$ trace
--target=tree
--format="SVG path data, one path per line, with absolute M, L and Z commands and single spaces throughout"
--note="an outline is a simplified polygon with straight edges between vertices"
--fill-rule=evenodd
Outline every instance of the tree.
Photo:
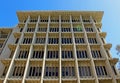
M 120 58 L 120 45 L 118 45 L 116 46 L 117 54 Z M 120 61 L 119 59 L 118 66 L 119 71 L 120 69 Z
M 82 31 L 82 26 L 81 25 L 77 25 L 77 27 L 76 27 L 78 31 Z
M 120 56 L 119 54 L 120 52 L 120 45 L 118 45 L 116 46 L 117 54 L 118 55 Z

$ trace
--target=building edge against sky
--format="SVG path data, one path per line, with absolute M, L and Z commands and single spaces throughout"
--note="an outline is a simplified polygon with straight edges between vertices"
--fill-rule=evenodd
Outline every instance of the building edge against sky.
M 118 59 L 114 58 L 112 58 L 110 53 L 109 51 L 111 47 L 111 44 L 110 44 L 105 41 L 106 33 L 101 31 L 102 25 L 101 21 L 103 16 L 103 11 L 18 11 L 17 14 L 19 22 L 17 26 L 16 27 L 9 30 L 2 31 L 4 29 L 0 29 L 1 33 L 0 34 L 0 45 L 1 49 L 0 60 L 0 83 L 49 83 L 89 83 L 120 83 L 120 76 L 118 72 L 115 67 L 116 62 L 117 63 Z

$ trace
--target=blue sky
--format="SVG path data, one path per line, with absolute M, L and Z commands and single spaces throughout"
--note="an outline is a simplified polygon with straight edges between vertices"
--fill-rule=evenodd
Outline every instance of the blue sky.
M 21 10 L 87 10 L 92 11 L 97 10 L 104 11 L 104 14 L 102 22 L 103 23 L 102 30 L 103 32 L 107 32 L 107 35 L 106 40 L 108 43 L 112 43 L 112 45 L 111 52 L 113 57 L 119 57 L 116 54 L 115 46 L 118 44 L 120 44 L 120 12 L 120 0 L 1 0 L 0 3 L 0 27 L 9 27 L 16 26 L 16 25 L 18 22 L 17 18 L 16 11 Z

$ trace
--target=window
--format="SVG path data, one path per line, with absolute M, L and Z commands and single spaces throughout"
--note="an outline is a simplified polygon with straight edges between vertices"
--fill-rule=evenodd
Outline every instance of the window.
M 79 66 L 79 74 L 81 78 L 92 76 L 91 75 L 90 67 L 88 66 Z
M 62 75 L 63 79 L 65 77 L 74 77 L 75 75 L 75 68 L 70 66 L 66 67 L 63 66 L 62 69 Z
M 65 58 L 73 58 L 73 52 L 71 51 L 62 51 L 62 56 L 63 60 Z
M 51 20 L 51 22 L 59 22 L 59 20 Z
M 3 45 L 4 44 L 0 42 L 0 47 L 1 49 Z
M 50 32 L 59 32 L 59 28 L 50 28 Z
M 8 35 L 6 34 L 2 34 L 1 33 L 0 38 L 7 38 Z
M 78 43 L 76 44 L 81 43 L 85 43 L 84 38 L 75 38 L 75 43 Z
M 20 32 L 24 31 L 23 30 L 23 28 L 20 28 Z
M 98 77 L 107 76 L 107 72 L 105 66 L 95 66 L 96 72 Z
M 28 27 L 27 32 L 34 32 L 35 30 L 35 28 L 29 28 Z
M 12 58 L 14 54 L 14 51 L 12 49 L 9 57 L 10 58 Z
M 102 58 L 102 56 L 100 50 L 93 50 L 91 51 L 93 58 Z
M 111 56 L 109 50 L 106 50 L 106 52 L 108 56 L 109 59 Z
M 62 44 L 71 44 L 72 42 L 72 38 L 62 38 Z
M 70 22 L 70 20 L 61 20 L 61 22 Z
M 23 43 L 24 44 L 31 44 L 32 42 L 32 38 L 24 38 Z
M 77 50 L 77 58 L 88 58 L 88 56 L 86 50 Z
M 90 22 L 90 20 L 88 19 L 84 19 L 83 22 Z
M 44 51 L 40 50 L 42 51 L 38 50 L 39 51 L 36 50 L 34 51 L 33 52 L 32 58 L 38 58 L 42 59 L 44 55 Z
M 41 19 L 40 22 L 48 22 L 48 20 L 45 20 Z
M 45 69 L 45 78 L 54 78 L 58 77 L 58 69 L 59 71 L 58 67 L 54 67 L 46 66 Z
M 70 32 L 71 31 L 70 28 L 61 28 L 62 32 Z
M 22 21 L 25 23 L 26 23 L 26 20 Z
M 73 19 L 72 22 L 80 22 L 80 20 L 78 19 Z
M 37 19 L 31 19 L 30 22 L 37 22 Z
M 17 77 L 23 77 L 25 68 L 24 66 L 15 66 L 13 72 L 12 76 Z
M 98 32 L 101 32 L 100 28 L 97 28 Z
M 88 27 L 85 28 L 86 32 L 93 32 L 93 28 L 86 28 Z
M 49 38 L 48 41 L 49 44 L 58 44 L 59 42 L 59 38 Z
M 37 43 L 41 44 L 44 44 L 45 42 L 45 38 L 36 38 L 36 39 L 35 43 L 39 44 Z
M 101 38 L 101 39 L 103 43 L 104 45 L 105 43 L 104 38 Z
M 47 58 L 50 58 L 48 59 L 53 58 L 55 58 L 53 59 L 58 58 L 58 51 L 48 51 L 47 54 Z
M 97 44 L 97 42 L 96 38 L 88 38 L 88 42 L 92 44 Z
M 36 66 L 30 66 L 29 73 L 29 77 L 40 77 L 42 72 L 42 67 Z
M 15 44 L 17 44 L 19 40 L 19 38 L 17 38 L 15 42 Z
M 116 66 L 111 66 L 113 70 L 115 75 L 117 75 L 117 73 L 115 67 Z
M 43 27 L 37 29 L 39 30 L 37 31 L 42 32 L 46 32 L 47 30 L 47 28 L 41 28 Z
M 8 69 L 8 66 L 5 66 L 2 76 L 5 77 L 7 73 Z
M 94 19 L 93 20 L 96 24 L 96 20 Z
M 27 50 L 21 50 L 19 53 L 18 58 L 27 58 L 29 53 L 29 51 Z

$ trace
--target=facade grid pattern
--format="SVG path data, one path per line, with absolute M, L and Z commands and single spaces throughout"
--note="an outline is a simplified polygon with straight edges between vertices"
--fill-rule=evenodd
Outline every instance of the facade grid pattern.
M 0 65 L 1 70 L 0 73 L 0 83 L 120 83 L 120 77 L 117 70 L 116 71 L 115 65 L 118 60 L 111 57 L 111 55 L 109 51 L 111 46 L 111 44 L 106 43 L 105 39 L 106 33 L 101 31 L 102 24 L 101 21 L 103 12 L 95 12 L 97 11 L 91 12 L 70 12 L 66 11 L 62 12 L 57 11 L 55 12 L 46 12 L 42 11 L 44 12 L 18 12 L 18 17 L 19 21 L 18 25 L 14 28 L 4 48 L 0 57 L 1 58 L 2 58 Z M 0 45 L 1 47 L 1 42 Z

